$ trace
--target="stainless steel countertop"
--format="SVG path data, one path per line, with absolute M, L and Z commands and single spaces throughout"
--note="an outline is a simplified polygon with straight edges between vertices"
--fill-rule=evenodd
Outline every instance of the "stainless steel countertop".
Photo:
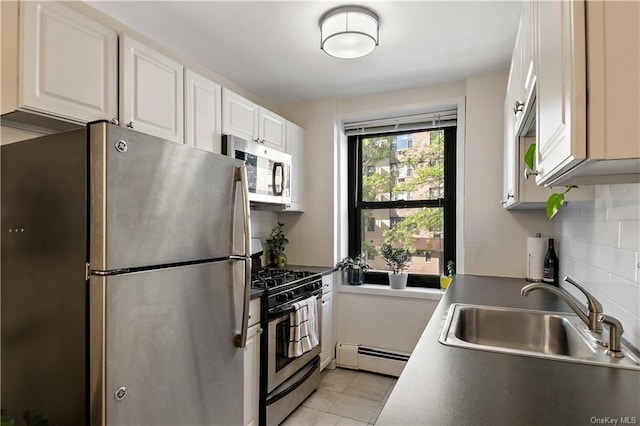
M 558 298 L 549 293 L 541 292 L 524 297 L 520 295 L 520 288 L 526 284 L 525 279 L 502 278 L 458 275 L 442 298 L 378 419 L 375 425 L 575 425 L 606 424 L 614 419 L 621 425 L 621 418 L 640 424 L 640 372 L 613 368 L 600 367 L 446 346 L 439 343 L 438 338 L 451 303 L 465 303 L 570 312 L 569 308 Z

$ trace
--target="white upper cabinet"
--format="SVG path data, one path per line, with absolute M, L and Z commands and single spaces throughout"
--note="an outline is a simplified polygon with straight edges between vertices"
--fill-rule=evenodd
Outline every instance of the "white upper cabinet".
M 246 140 L 252 140 L 277 150 L 284 151 L 285 147 L 286 128 L 285 125 L 286 120 L 280 116 L 268 110 L 225 88 L 223 92 L 222 133 L 236 136 Z
M 221 154 L 221 121 L 222 91 L 221 86 L 190 70 L 185 69 L 185 143 L 210 152 Z
M 537 25 L 535 49 L 537 80 L 537 128 L 536 183 L 547 185 L 554 185 L 640 182 L 640 79 L 638 79 L 640 59 L 640 2 L 591 2 L 563 0 L 535 2 Z
M 538 173 L 536 180 L 538 184 L 547 184 L 554 177 L 582 162 L 586 157 L 586 91 L 585 10 L 583 1 L 562 0 L 553 2 L 543 1 L 536 2 L 538 23 L 537 42 L 537 73 L 538 77 L 537 122 L 537 148 L 536 169 Z
M 126 35 L 122 35 L 120 39 L 120 120 L 121 124 L 142 132 L 180 143 L 184 140 L 183 92 L 184 88 L 183 77 L 183 66 L 176 62 Z
M 117 93 L 117 61 L 118 49 L 116 32 L 58 3 L 26 1 L 22 2 L 2 2 L 2 21 L 3 101 L 2 114 L 19 110 L 83 124 L 89 121 L 118 118 Z M 19 39 L 17 46 L 8 47 Z
M 258 137 L 262 143 L 272 148 L 282 151 L 285 149 L 286 126 L 285 124 L 286 120 L 282 117 L 270 111 L 260 107 L 259 112 L 259 126 Z
M 286 121 L 286 152 L 292 156 L 291 177 L 291 203 L 282 208 L 286 211 L 294 211 L 303 212 L 303 203 L 304 159 L 304 129 L 291 122 Z
M 258 114 L 259 106 L 229 90 L 225 88 L 223 91 L 222 133 L 236 136 L 246 140 L 256 140 L 258 133 Z

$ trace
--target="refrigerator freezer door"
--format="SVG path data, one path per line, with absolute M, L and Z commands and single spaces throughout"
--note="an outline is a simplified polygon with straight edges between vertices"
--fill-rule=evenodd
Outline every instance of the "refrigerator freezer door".
M 240 195 L 236 167 L 242 163 L 229 158 L 108 124 L 100 123 L 90 126 L 90 263 L 92 271 L 109 271 L 227 257 L 232 254 L 245 256 L 243 240 L 238 242 L 233 220 L 242 221 L 242 211 L 234 208 Z
M 235 425 L 242 423 L 243 405 L 243 350 L 235 347 L 232 341 L 239 327 L 237 311 L 242 307 L 234 307 L 233 269 L 244 262 L 223 261 L 104 277 L 91 276 L 92 325 L 91 350 L 92 424 L 133 425 Z

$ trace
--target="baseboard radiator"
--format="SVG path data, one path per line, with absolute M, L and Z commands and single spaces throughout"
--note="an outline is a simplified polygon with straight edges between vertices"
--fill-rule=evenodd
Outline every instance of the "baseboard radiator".
M 338 342 L 336 348 L 336 363 L 338 367 L 367 371 L 399 377 L 411 354 L 396 351 L 372 347 L 369 347 L 354 343 Z

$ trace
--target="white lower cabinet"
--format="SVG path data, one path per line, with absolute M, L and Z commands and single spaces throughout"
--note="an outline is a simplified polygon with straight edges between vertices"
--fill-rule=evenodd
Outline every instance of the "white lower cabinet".
M 323 285 L 322 308 L 321 316 L 322 320 L 321 327 L 321 352 L 320 354 L 321 370 L 327 367 L 335 357 L 335 346 L 333 328 L 333 274 L 322 276 Z
M 262 331 L 260 320 L 260 299 L 255 299 L 250 301 L 250 310 L 249 327 L 247 337 L 246 345 L 244 349 L 244 396 L 243 424 L 246 426 L 251 425 L 258 425 L 259 413 L 259 394 L 260 372 L 260 342 Z

